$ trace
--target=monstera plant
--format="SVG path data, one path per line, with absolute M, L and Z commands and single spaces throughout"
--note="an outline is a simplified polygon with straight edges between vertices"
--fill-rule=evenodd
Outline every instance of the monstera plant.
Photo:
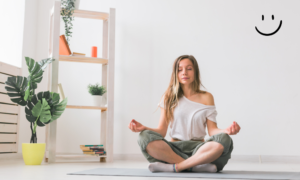
M 9 77 L 7 79 L 5 88 L 9 97 L 11 98 L 11 101 L 25 107 L 26 118 L 30 123 L 32 135 L 29 143 L 37 143 L 36 128 L 38 126 L 42 127 L 50 123 L 59 118 L 64 111 L 66 107 L 67 103 L 67 98 L 63 99 L 59 104 L 60 98 L 58 93 L 46 91 L 35 94 L 35 90 L 37 87 L 37 83 L 40 83 L 43 77 L 43 73 L 48 64 L 55 60 L 51 58 L 44 59 L 38 62 L 36 62 L 32 59 L 28 57 L 25 57 L 26 63 L 28 67 L 29 75 L 28 77 L 17 76 Z

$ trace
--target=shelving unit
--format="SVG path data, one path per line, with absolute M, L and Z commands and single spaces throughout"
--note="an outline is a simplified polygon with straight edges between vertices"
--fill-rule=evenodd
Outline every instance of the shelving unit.
M 49 66 L 49 76 L 48 87 L 49 91 L 58 93 L 59 61 L 63 61 L 79 63 L 98 63 L 102 64 L 102 84 L 108 91 L 103 95 L 105 100 L 107 98 L 107 103 L 105 107 L 86 106 L 68 105 L 65 107 L 68 109 L 93 109 L 102 111 L 101 112 L 100 144 L 103 144 L 107 155 L 93 156 L 99 158 L 101 162 L 113 162 L 113 133 L 114 111 L 114 69 L 115 47 L 115 8 L 110 8 L 110 13 L 81 10 L 75 10 L 73 14 L 74 17 L 86 18 L 103 20 L 103 29 L 102 58 L 85 57 L 75 56 L 69 56 L 59 55 L 60 20 L 61 2 L 56 0 L 53 7 L 50 12 L 50 25 L 49 48 L 48 56 L 57 60 L 51 62 L 52 66 Z M 46 126 L 46 152 L 45 161 L 51 163 L 55 162 L 57 157 L 67 157 L 76 158 L 90 156 L 88 155 L 56 155 L 56 141 L 57 121 L 54 121 Z

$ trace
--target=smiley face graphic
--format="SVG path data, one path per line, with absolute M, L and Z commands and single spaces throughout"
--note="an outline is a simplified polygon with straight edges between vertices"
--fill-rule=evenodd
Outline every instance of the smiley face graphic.
M 282 20 L 280 20 L 280 23 L 278 27 L 274 32 L 270 33 L 264 33 L 258 30 L 258 29 L 256 26 L 255 28 L 258 33 L 265 36 L 269 36 L 273 35 L 278 32 L 282 25 Z M 262 15 L 262 20 L 264 20 L 264 15 Z M 274 20 L 274 15 L 272 15 L 272 20 Z

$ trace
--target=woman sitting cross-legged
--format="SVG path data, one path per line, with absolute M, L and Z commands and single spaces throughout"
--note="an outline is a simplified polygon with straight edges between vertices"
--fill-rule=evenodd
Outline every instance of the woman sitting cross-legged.
M 140 132 L 138 139 L 138 143 L 144 156 L 150 163 L 148 167 L 151 172 L 179 172 L 183 171 L 204 172 L 218 172 L 222 170 L 230 158 L 233 150 L 233 141 L 229 135 L 235 135 L 240 131 L 240 127 L 235 121 L 227 129 L 218 129 L 216 118 L 217 113 L 212 94 L 206 91 L 200 90 L 201 85 L 199 68 L 196 59 L 190 55 L 184 55 L 177 58 L 173 65 L 173 70 L 169 86 L 162 97 L 159 105 L 161 108 L 161 114 L 158 128 L 151 128 L 144 126 L 133 118 L 128 126 L 133 132 Z M 171 141 L 167 141 L 165 138 L 168 128 L 170 122 L 170 131 Z M 206 126 L 210 137 L 204 140 L 206 134 L 205 130 Z

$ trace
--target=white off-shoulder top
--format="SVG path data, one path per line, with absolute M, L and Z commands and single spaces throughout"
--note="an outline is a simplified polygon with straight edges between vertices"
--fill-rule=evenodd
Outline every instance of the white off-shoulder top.
M 190 100 L 183 95 L 179 100 L 179 104 L 175 107 L 174 112 L 174 121 L 171 121 L 170 126 L 170 130 L 169 135 L 174 139 L 178 139 L 182 141 L 189 140 L 203 140 L 206 134 L 205 128 L 206 130 L 206 118 L 212 121 L 217 123 L 216 119 L 217 113 L 215 105 L 206 105 L 196 102 Z M 164 108 L 164 95 L 162 99 L 157 106 Z

